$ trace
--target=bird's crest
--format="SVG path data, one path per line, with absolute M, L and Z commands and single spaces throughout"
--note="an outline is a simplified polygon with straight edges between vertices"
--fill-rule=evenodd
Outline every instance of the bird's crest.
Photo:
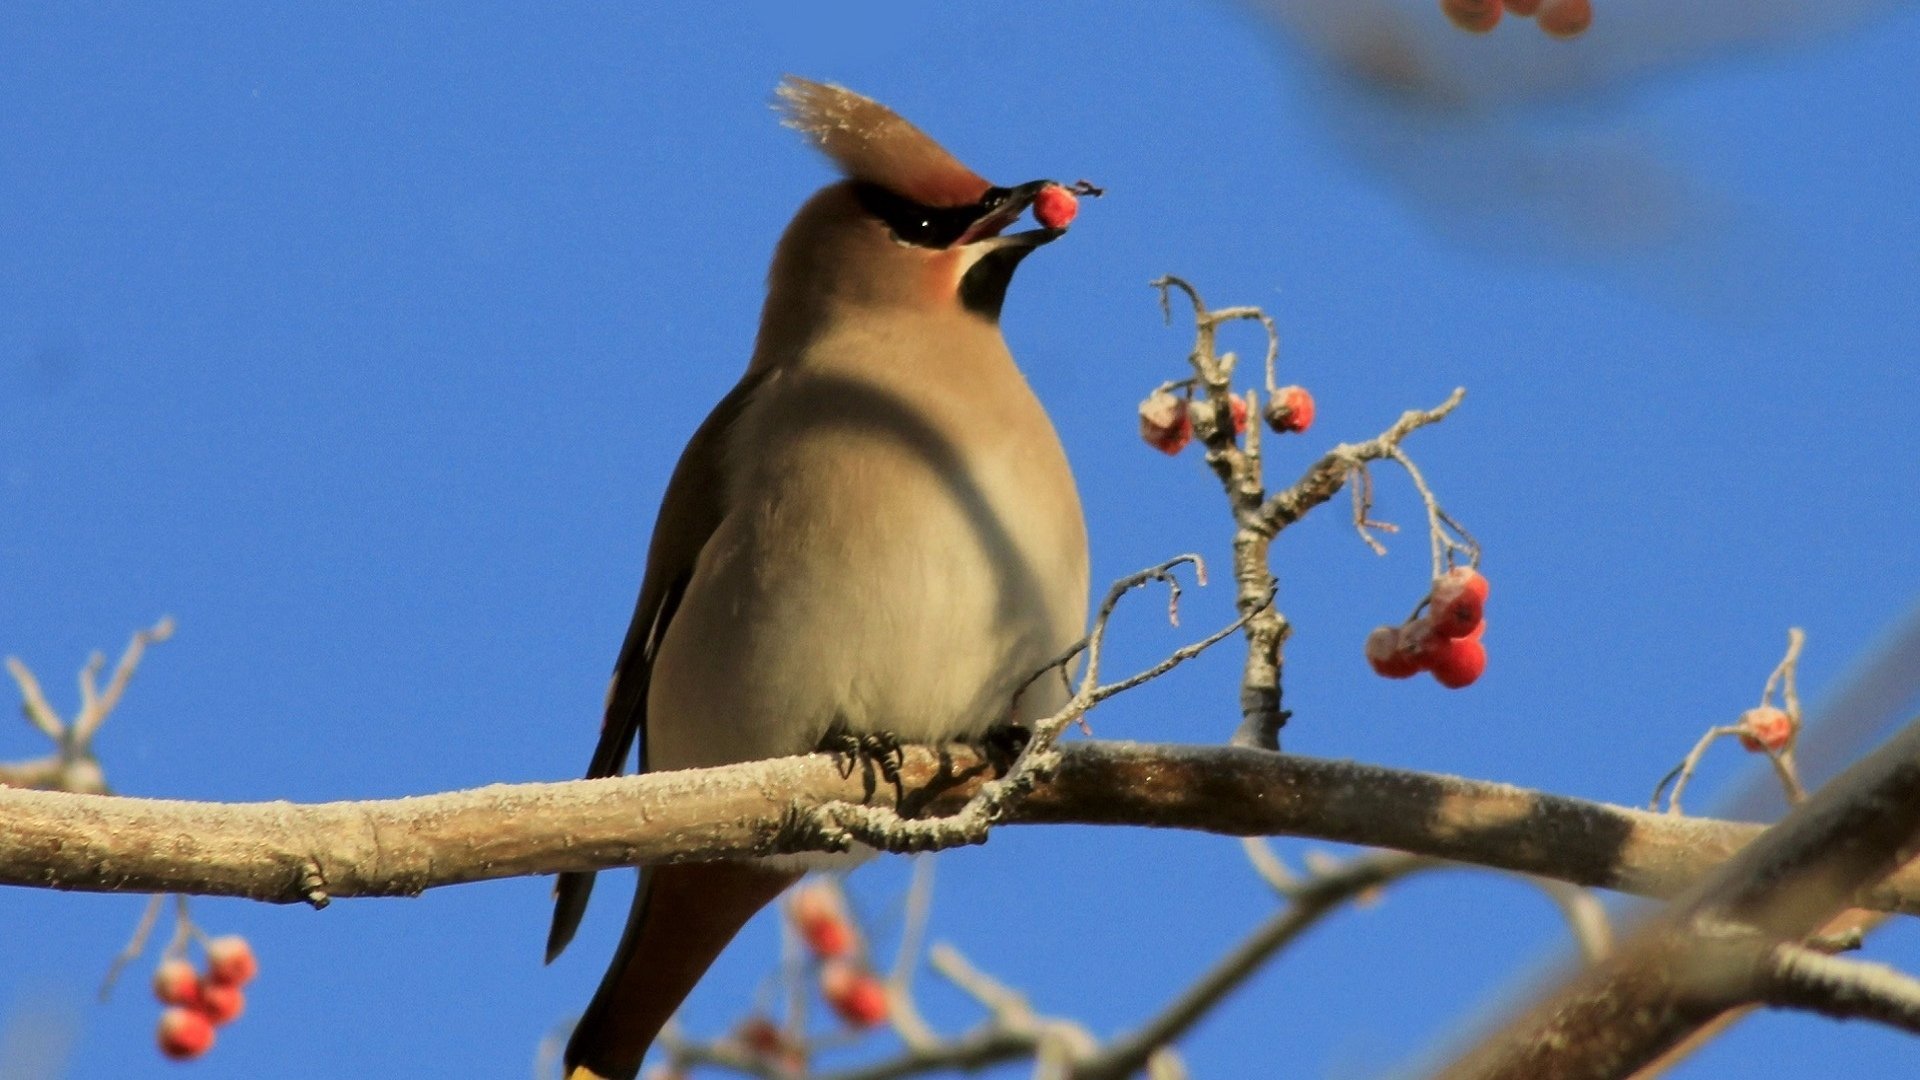
M 827 154 L 849 178 L 871 183 L 925 206 L 942 207 L 966 205 L 977 201 L 992 186 L 919 129 L 883 104 L 836 85 L 816 82 L 789 75 L 776 90 L 784 123 L 805 135 Z

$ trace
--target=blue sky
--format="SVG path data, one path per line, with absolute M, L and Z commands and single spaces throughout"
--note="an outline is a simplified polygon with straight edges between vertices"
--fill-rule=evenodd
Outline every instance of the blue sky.
M 1408 39 L 1477 79 L 1439 106 L 1354 90 L 1300 31 L 1226 4 L 914 7 L 868 4 L 773 16 L 757 9 L 520 11 L 379 4 L 327 16 L 194 4 L 0 14 L 0 649 L 29 660 L 59 697 L 83 656 L 170 612 L 181 630 L 155 652 L 99 746 L 122 792 L 235 800 L 368 798 L 575 775 L 585 763 L 662 485 L 683 440 L 744 365 L 773 238 L 828 171 L 766 108 L 782 72 L 840 81 L 891 103 L 996 181 L 1089 177 L 1111 192 L 1018 275 L 1004 327 L 1076 463 L 1100 582 L 1191 548 L 1225 563 L 1225 510 L 1197 456 L 1163 459 L 1135 439 L 1134 403 L 1181 364 L 1189 334 L 1163 325 L 1147 280 L 1176 271 L 1218 303 L 1264 304 L 1284 331 L 1282 380 L 1310 385 L 1320 405 L 1313 434 L 1268 454 L 1275 478 L 1465 384 L 1463 411 L 1410 445 L 1432 483 L 1487 549 L 1491 667 L 1464 693 L 1371 677 L 1359 643 L 1419 597 L 1427 564 L 1417 531 L 1373 557 L 1331 507 L 1275 547 L 1290 618 L 1288 748 L 1638 803 L 1704 728 L 1750 705 L 1793 624 L 1809 630 L 1802 688 L 1816 700 L 1914 602 L 1920 571 L 1919 395 L 1920 181 L 1920 13 L 1902 5 L 1850 32 L 1640 70 L 1618 63 L 1653 4 L 1605 1 L 1588 40 L 1550 44 L 1522 24 L 1483 40 L 1453 37 L 1425 2 L 1395 8 Z M 265 966 L 247 1015 L 195 1069 L 202 1075 L 525 1076 L 540 1035 L 585 1002 L 618 928 L 624 891 L 608 883 L 569 955 L 542 969 L 548 883 L 525 879 L 312 911 L 208 900 L 194 909 L 210 930 L 250 935 Z M 1204 836 L 1022 829 L 942 859 L 933 930 L 1051 1010 L 1108 1034 L 1132 1025 L 1272 908 L 1233 842 Z M 1454 873 L 1393 889 L 1382 906 L 1343 914 L 1248 987 L 1183 1045 L 1198 1076 L 1375 1077 L 1455 1035 L 1566 945 L 1549 904 L 1507 879 Z M 104 1008 L 90 992 L 140 911 L 138 898 L 0 892 L 0 1013 L 75 1025 L 69 1077 L 161 1075 L 141 976 Z M 1887 1075 L 1920 1065 L 1913 1043 L 1861 1025 L 1771 1016 L 1752 1021 L 1675 1075 Z M 1097 712 L 1102 737 L 1221 741 L 1234 726 L 1233 656 L 1223 653 Z M 723 1028 L 774 961 L 773 927 L 756 923 L 688 1007 L 695 1031 Z M 1149 661 L 1229 611 L 1219 587 L 1192 595 L 1181 632 L 1145 601 L 1125 614 L 1115 664 Z M 905 874 L 897 863 L 862 870 L 853 887 L 880 927 L 893 925 Z M 1920 937 L 1902 926 L 1875 940 L 1875 956 L 1920 969 Z M 1694 808 L 1750 766 L 1732 749 L 1710 760 Z M 1383 474 L 1380 514 L 1417 527 L 1412 491 Z M 0 759 L 40 752 L 24 725 L 0 730 Z M 934 1016 L 955 1029 L 973 1014 L 931 990 Z

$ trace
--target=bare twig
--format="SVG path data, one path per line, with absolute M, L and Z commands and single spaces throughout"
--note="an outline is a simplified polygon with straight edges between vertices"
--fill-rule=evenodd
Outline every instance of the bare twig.
M 1291 904 L 1265 922 L 1164 1007 L 1158 1014 L 1072 1071 L 1073 1080 L 1122 1080 L 1140 1071 L 1155 1051 L 1178 1039 L 1277 952 L 1349 900 L 1411 873 L 1447 864 L 1437 860 L 1394 852 L 1380 852 L 1361 856 L 1317 874 L 1291 889 Z
M 1785 656 L 1771 673 L 1764 685 L 1758 707 L 1743 714 L 1736 724 L 1711 727 L 1695 745 L 1682 762 L 1662 778 L 1656 787 L 1649 806 L 1657 810 L 1663 792 L 1672 784 L 1668 813 L 1682 814 L 1680 799 L 1686 786 L 1696 771 L 1700 761 L 1713 742 L 1729 736 L 1739 737 L 1748 749 L 1766 753 L 1786 793 L 1789 804 L 1796 804 L 1806 798 L 1793 753 L 1803 721 L 1796 685 L 1797 664 L 1805 641 L 1804 631 L 1792 627 Z M 1749 727 L 1755 717 L 1772 712 L 1771 698 L 1782 688 L 1788 727 L 1785 745 L 1774 745 L 1763 732 Z
M 1237 607 L 1243 617 L 1247 648 L 1240 690 L 1241 722 L 1232 738 L 1233 745 L 1277 751 L 1280 730 L 1288 720 L 1283 691 L 1284 645 L 1292 626 L 1272 601 L 1278 587 L 1270 562 L 1270 546 L 1279 532 L 1330 498 L 1355 475 L 1366 485 L 1365 464 L 1393 456 L 1412 468 L 1397 447 L 1410 432 L 1439 420 L 1458 406 L 1464 391 L 1458 390 L 1436 410 L 1409 412 L 1380 436 L 1361 444 L 1343 444 L 1327 454 L 1291 489 L 1269 496 L 1263 478 L 1260 424 L 1249 424 L 1244 447 L 1239 443 L 1231 417 L 1233 354 L 1216 351 L 1219 328 L 1234 321 L 1257 321 L 1267 333 L 1266 380 L 1269 395 L 1277 391 L 1275 369 L 1280 340 L 1275 322 L 1255 306 L 1209 309 L 1195 287 L 1182 279 L 1168 274 L 1151 283 L 1159 290 L 1163 311 L 1171 319 L 1171 296 L 1176 289 L 1186 297 L 1193 312 L 1195 335 L 1188 359 L 1208 407 L 1191 409 L 1195 432 L 1207 447 L 1206 462 L 1222 485 L 1234 521 L 1233 556 Z M 1379 526 L 1366 515 L 1367 495 L 1363 489 L 1356 502 L 1355 526 L 1376 552 L 1381 546 L 1368 530 Z M 1442 536 L 1438 522 L 1446 518 L 1425 490 L 1435 536 Z M 1257 416 L 1256 399 L 1248 397 L 1248 414 Z
M 937 1045 L 940 1040 L 919 1011 L 912 987 L 914 973 L 919 963 L 931 913 L 935 855 L 929 852 L 915 860 L 904 909 L 903 927 L 892 966 L 886 981 L 890 1006 L 889 1019 L 895 1031 L 911 1050 L 924 1050 Z
M 97 993 L 99 1001 L 106 1002 L 123 970 L 143 953 L 158 919 L 166 898 L 162 893 L 151 897 L 128 942 L 110 964 Z
M 30 723 L 45 736 L 57 744 L 65 739 L 65 727 L 58 715 L 49 704 L 37 679 L 28 667 L 18 657 L 8 656 L 5 662 L 8 670 L 18 686 L 23 698 L 23 713 Z
M 1712 743 L 1722 738 L 1739 736 L 1743 730 L 1738 724 L 1711 727 L 1696 743 L 1680 764 L 1663 777 L 1656 786 L 1648 807 L 1657 811 L 1662 794 L 1672 785 L 1666 812 L 1677 816 L 1683 813 L 1681 799 L 1686 786 L 1697 769 L 1699 763 Z
M 73 725 L 75 741 L 84 745 L 90 742 L 100 725 L 117 707 L 148 646 L 169 640 L 177 628 L 171 616 L 163 616 L 154 626 L 135 632 L 121 656 L 105 690 L 92 692 L 93 674 L 98 671 L 99 664 L 90 664 L 85 681 L 88 691 L 84 696 L 83 709 L 76 715 Z M 98 653 L 94 658 L 103 661 Z
M 168 639 L 175 629 L 171 616 L 160 619 L 153 627 L 135 633 L 123 654 L 106 689 L 98 687 L 98 675 L 106 663 L 103 654 L 93 652 L 77 676 L 81 705 L 71 724 L 65 723 L 51 706 L 37 678 L 18 657 L 7 657 L 6 666 L 22 695 L 24 713 L 31 724 L 55 744 L 53 752 L 35 759 L 0 763 L 0 786 L 101 794 L 108 790 L 103 772 L 91 744 L 102 722 L 117 706 L 149 643 Z
M 1559 908 L 1573 936 L 1583 958 L 1590 963 L 1597 963 L 1612 954 L 1614 946 L 1612 926 L 1605 907 L 1592 890 L 1551 878 L 1534 875 L 1521 875 L 1548 895 Z
M 1298 887 L 1300 880 L 1287 866 L 1265 837 L 1247 837 L 1242 839 L 1243 850 L 1258 875 L 1277 893 L 1284 897 L 1289 896 Z

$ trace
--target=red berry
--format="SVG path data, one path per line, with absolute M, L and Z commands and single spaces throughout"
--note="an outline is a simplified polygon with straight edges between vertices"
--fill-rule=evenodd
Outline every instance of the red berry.
M 1236 435 L 1244 435 L 1248 426 L 1248 406 L 1246 400 L 1237 394 L 1229 398 L 1233 428 Z
M 755 1014 L 745 1019 L 735 1031 L 735 1039 L 755 1054 L 764 1057 L 776 1057 L 786 1048 L 785 1034 L 772 1019 L 762 1014 Z
M 165 1009 L 157 1026 L 157 1039 L 160 1050 L 167 1057 L 174 1060 L 191 1060 L 204 1054 L 213 1046 L 215 1034 L 212 1022 L 199 1011 L 178 1006 Z
M 1739 718 L 1740 740 L 1748 751 L 1780 753 L 1790 745 L 1795 735 L 1795 726 L 1790 716 L 1779 708 L 1767 704 L 1747 711 Z
M 1502 0 L 1441 0 L 1441 8 L 1450 21 L 1459 28 L 1474 33 L 1486 33 L 1492 30 L 1499 21 L 1502 13 Z
M 237 986 L 219 983 L 208 983 L 202 987 L 202 997 L 198 1008 L 215 1026 L 223 1026 L 237 1019 L 244 1012 L 245 1000 L 243 991 Z
M 153 989 L 155 996 L 161 1003 L 192 1008 L 198 1005 L 201 999 L 201 984 L 198 974 L 191 964 L 185 960 L 176 958 L 163 961 L 154 972 Z
M 257 976 L 259 968 L 257 960 L 246 938 L 236 935 L 229 935 L 210 940 L 205 947 L 208 965 L 207 980 L 212 983 L 236 987 L 245 986 Z
M 831 958 L 845 955 L 853 949 L 854 936 L 848 922 L 838 919 L 828 919 L 805 924 L 801 928 L 802 935 L 811 951 L 820 958 Z
M 1372 669 L 1378 674 L 1387 678 L 1400 679 L 1411 677 L 1421 669 L 1420 660 L 1402 648 L 1402 636 L 1398 627 L 1382 626 L 1371 631 L 1365 643 L 1365 656 Z
M 1557 38 L 1572 38 L 1586 31 L 1591 24 L 1593 15 L 1590 0 L 1549 0 L 1538 14 L 1538 25 L 1545 33 Z
M 1475 682 L 1485 670 L 1487 654 L 1482 641 L 1468 638 L 1445 639 L 1436 637 L 1441 644 L 1430 663 L 1430 670 L 1439 684 L 1452 689 L 1463 688 Z
M 1471 567 L 1455 567 L 1436 579 L 1429 595 L 1429 616 L 1437 633 L 1444 637 L 1455 638 L 1469 636 L 1483 622 L 1484 604 L 1489 591 L 1488 581 Z
M 1073 221 L 1077 214 L 1078 203 L 1075 194 L 1061 186 L 1050 184 L 1040 190 L 1033 200 L 1032 207 L 1036 220 L 1044 227 L 1050 229 L 1064 229 Z
M 1304 388 L 1296 385 L 1282 388 L 1274 393 L 1264 416 L 1269 426 L 1278 433 L 1302 433 L 1308 430 L 1313 422 L 1315 414 L 1315 403 L 1310 393 Z
M 1192 424 L 1188 401 L 1162 389 L 1149 396 L 1139 406 L 1140 436 L 1151 446 L 1169 455 L 1177 455 L 1192 439 Z
M 816 957 L 828 959 L 848 954 L 855 946 L 855 934 L 838 892 L 829 886 L 816 884 L 803 887 L 794 893 L 789 910 L 794 926 Z
M 889 1003 L 885 986 L 875 975 L 861 967 L 843 960 L 832 960 L 822 966 L 819 977 L 822 996 L 843 1022 L 853 1027 L 870 1028 L 884 1021 L 889 1013 Z

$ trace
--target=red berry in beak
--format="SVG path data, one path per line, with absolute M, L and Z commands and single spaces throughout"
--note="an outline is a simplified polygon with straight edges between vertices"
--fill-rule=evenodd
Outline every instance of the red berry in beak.
M 1039 191 L 1031 204 L 1035 218 L 1043 227 L 1051 229 L 1065 229 L 1077 216 L 1078 200 L 1072 192 L 1059 185 L 1048 185 Z

